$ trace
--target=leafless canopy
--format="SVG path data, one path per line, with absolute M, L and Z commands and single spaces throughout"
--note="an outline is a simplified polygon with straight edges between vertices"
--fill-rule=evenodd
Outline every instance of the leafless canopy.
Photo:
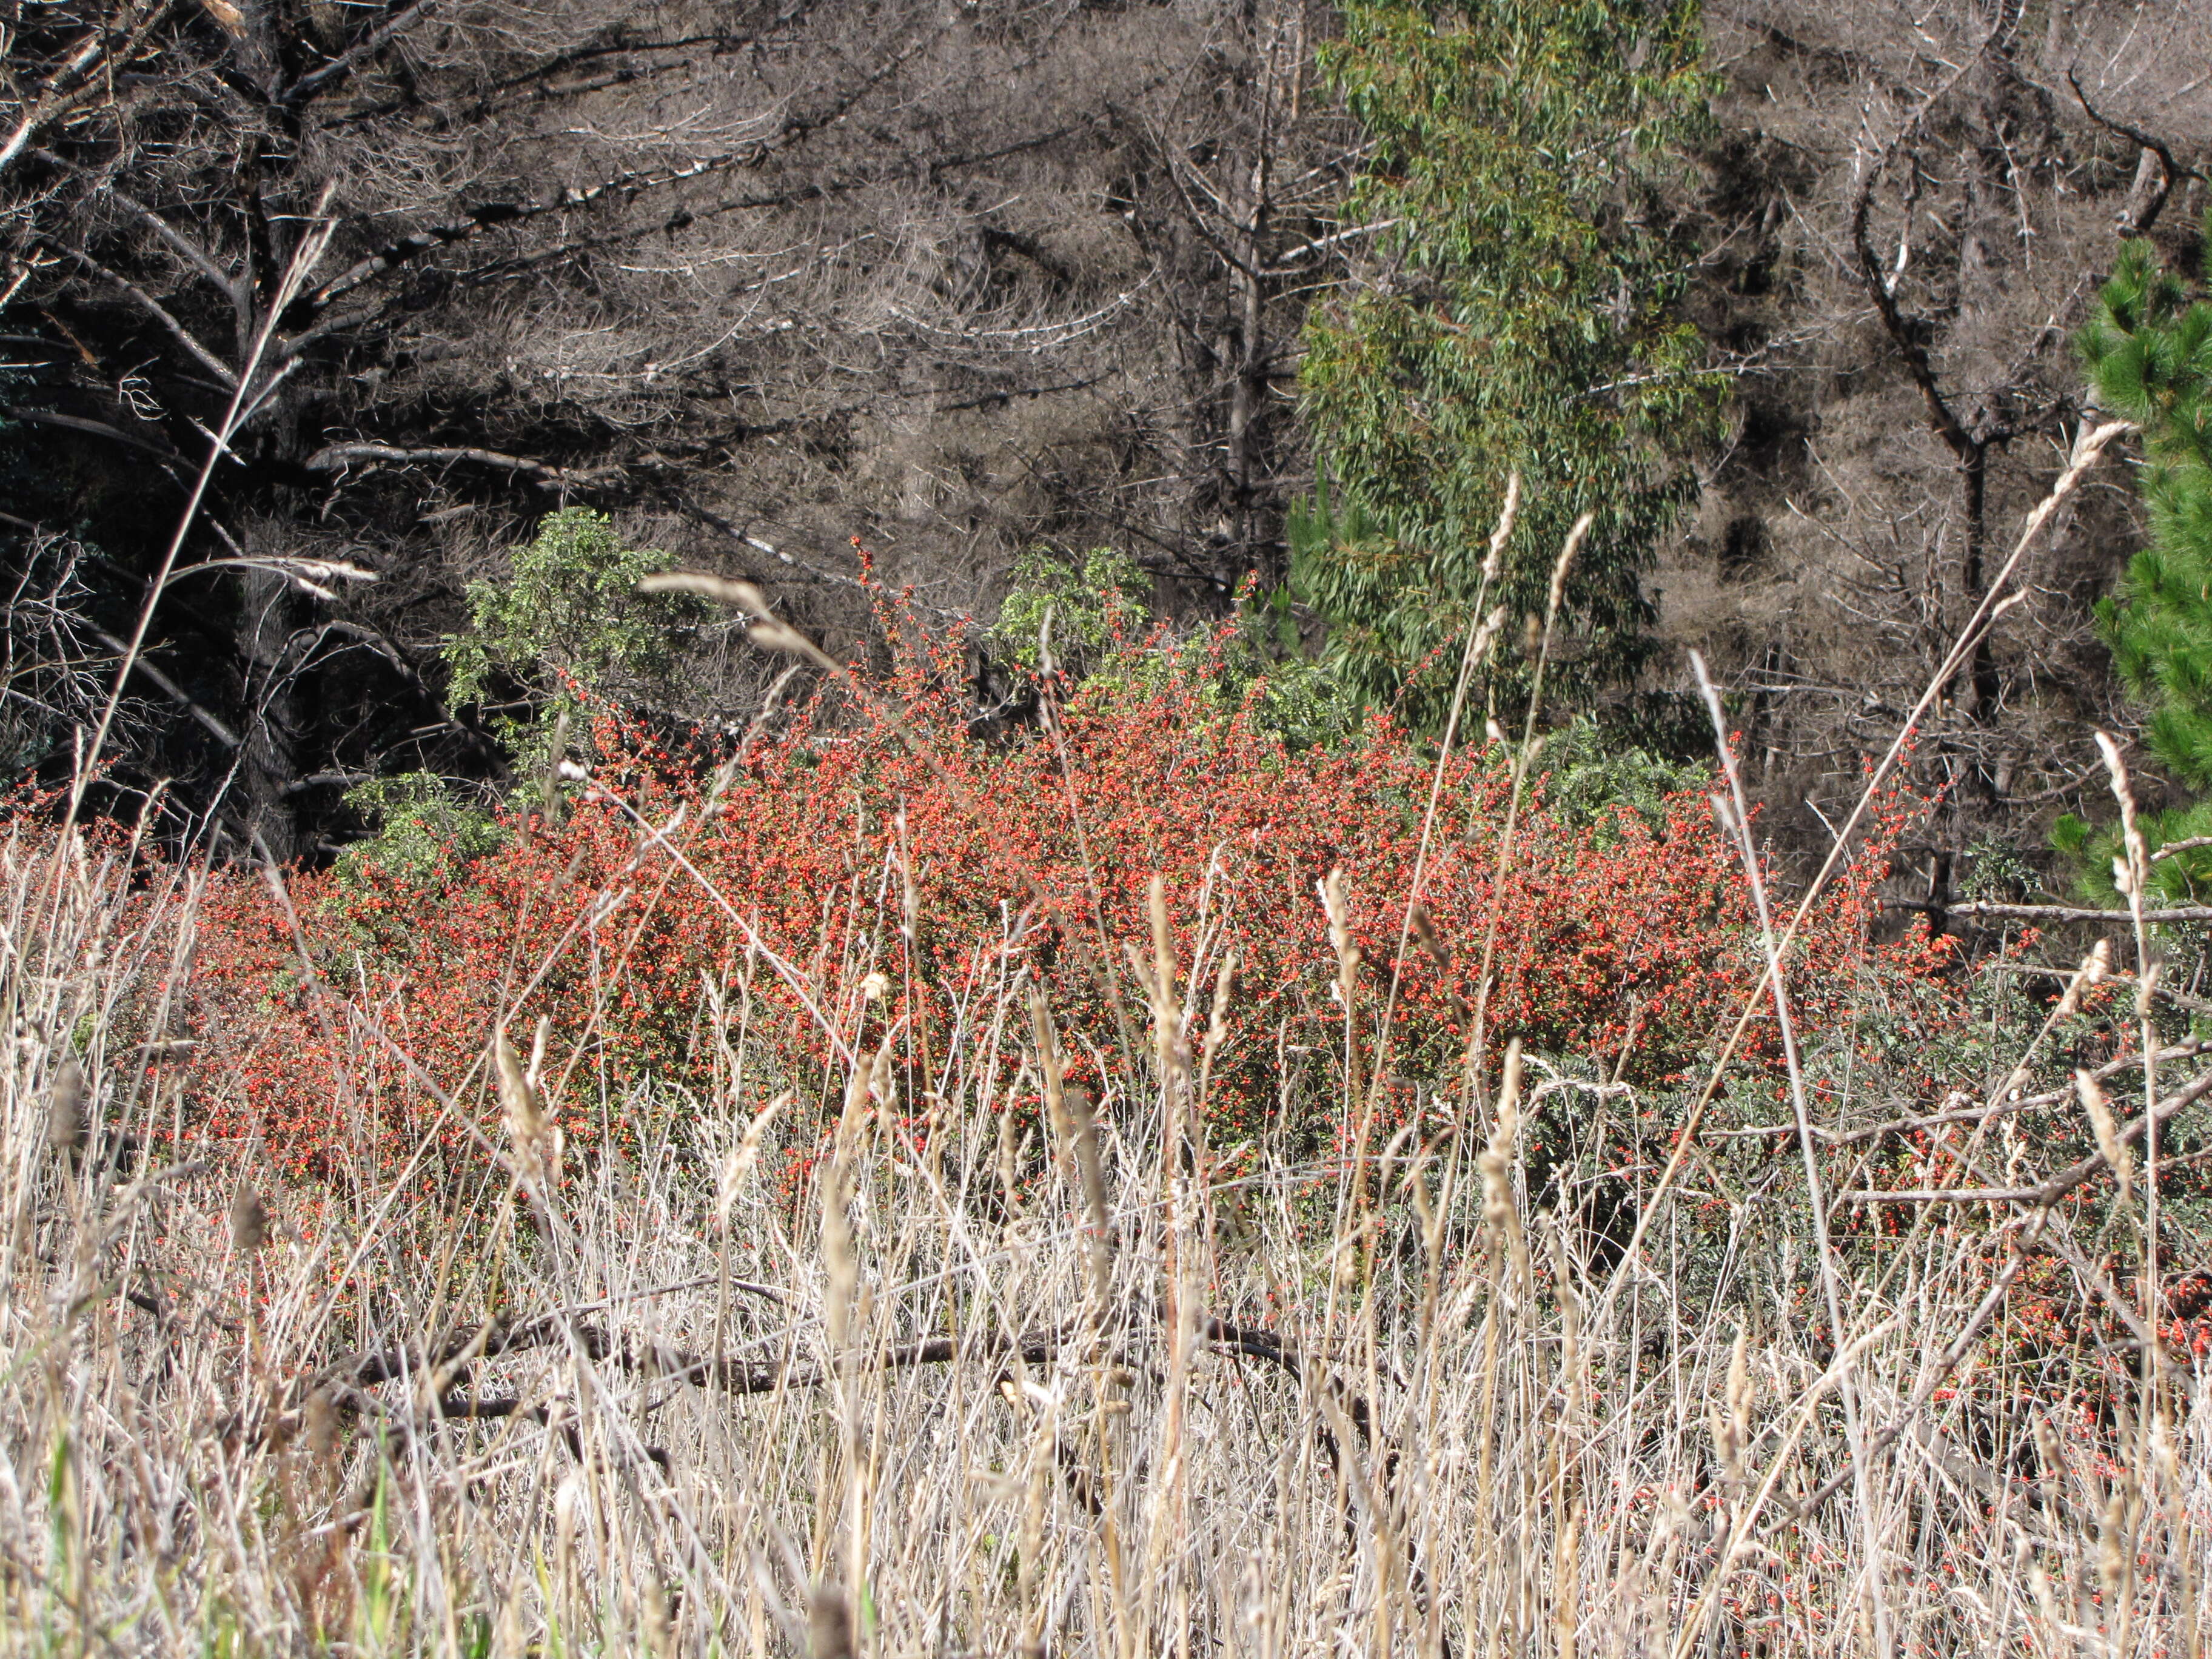
M 2045 491 L 2083 418 L 2081 379 L 2069 344 L 2124 235 L 2154 235 L 2170 255 L 2195 258 L 2212 143 L 2212 18 L 2201 8 L 2088 3 L 2039 8 L 1826 0 L 1810 5 L 1718 0 L 1707 9 L 1715 66 L 1725 77 L 1707 198 L 1706 324 L 1741 389 L 1735 439 L 1713 466 L 1698 530 L 1664 577 L 1669 631 L 1729 663 L 1753 718 L 1754 769 L 1777 806 L 1817 841 L 1819 811 L 1855 787 L 1860 767 L 1976 605 L 2021 513 Z M 1956 855 L 1994 825 L 2035 841 L 2037 823 L 2102 787 L 2091 731 L 2127 723 L 2088 612 L 2135 544 L 2131 488 L 2117 471 L 2081 495 L 2033 562 L 2027 589 L 1959 674 L 1923 745 L 1923 781 L 1951 789 L 1952 814 L 1925 850 L 1929 897 L 1942 905 Z
M 384 581 L 338 607 L 313 603 L 259 562 L 173 605 L 156 633 L 173 678 L 240 730 L 240 812 L 284 851 L 319 822 L 289 791 L 311 772 L 374 769 L 404 748 L 449 761 L 482 741 L 438 706 L 428 659 L 459 584 L 550 506 L 575 502 L 622 512 L 641 538 L 788 585 L 830 624 L 854 577 L 853 536 L 947 613 L 986 602 L 1014 550 L 1036 543 L 1119 544 L 1169 580 L 1173 594 L 1217 603 L 1243 572 L 1278 563 L 1282 505 L 1301 465 L 1285 415 L 1304 296 L 1341 255 L 1345 229 L 1333 217 L 1352 149 L 1312 69 L 1323 15 L 1303 3 L 882 5 L 859 0 L 744 0 L 624 13 L 568 0 L 402 0 L 380 7 L 134 3 L 24 8 L 10 22 L 0 187 L 13 380 L 7 410 L 74 471 L 35 510 L 77 525 L 128 565 L 157 537 L 234 396 L 250 410 L 187 558 L 342 556 L 379 566 Z M 301 294 L 270 315 L 276 276 L 314 223 L 333 236 Z

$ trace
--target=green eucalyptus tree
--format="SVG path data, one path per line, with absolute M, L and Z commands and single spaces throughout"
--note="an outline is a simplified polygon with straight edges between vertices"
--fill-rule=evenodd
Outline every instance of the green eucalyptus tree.
M 1706 94 L 1697 0 L 1353 0 L 1325 64 L 1373 145 L 1351 198 L 1352 223 L 1376 227 L 1374 258 L 1310 322 L 1303 390 L 1323 484 L 1292 523 L 1293 588 L 1331 623 L 1331 653 L 1347 684 L 1368 700 L 1401 699 L 1413 719 L 1432 721 L 1449 696 L 1457 641 L 1475 606 L 1483 550 L 1510 472 L 1522 474 L 1528 500 L 1498 592 L 1482 599 L 1530 618 L 1543 611 L 1551 563 L 1569 526 L 1586 509 L 1597 518 L 1567 592 L 1567 635 L 1549 684 L 1572 697 L 1627 679 L 1644 659 L 1649 608 L 1638 580 L 1696 486 L 1674 459 L 1710 428 L 1720 400 L 1697 332 L 1674 312 L 1686 264 L 1664 222 L 1661 189 L 1680 148 L 1705 131 Z M 1508 707 L 1526 693 L 1519 666 L 1492 677 L 1494 701 Z

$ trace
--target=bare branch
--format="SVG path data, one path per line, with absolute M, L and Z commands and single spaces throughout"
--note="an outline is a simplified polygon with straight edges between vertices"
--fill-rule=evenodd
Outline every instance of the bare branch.
M 105 89 L 92 72 L 102 63 L 128 62 L 168 9 L 166 2 L 149 4 L 146 0 L 129 0 L 116 22 L 106 28 L 92 30 L 51 72 L 36 96 L 25 100 L 25 110 L 14 131 L 0 144 L 0 173 L 5 173 L 41 130 Z
M 91 185 L 148 228 L 169 247 L 204 275 L 220 290 L 235 302 L 240 295 L 240 280 L 225 271 L 200 244 L 177 229 L 169 221 L 150 210 L 109 179 L 95 175 L 89 169 L 41 147 L 31 152 L 34 159 L 70 173 Z
M 2152 133 L 2103 114 L 2091 103 L 2074 67 L 2067 70 L 2067 81 L 2085 112 L 2100 127 L 2133 142 L 2159 163 L 2159 179 L 2139 206 L 2133 191 L 2118 227 L 2122 236 L 2141 236 L 2152 228 L 2164 209 L 2175 183 L 2180 179 L 2201 179 L 2205 175 L 2179 162 L 2169 145 Z
M 184 710 L 223 747 L 234 750 L 240 747 L 242 740 L 226 725 L 143 653 L 131 657 L 131 667 Z M 131 653 L 126 641 L 95 627 L 90 630 L 101 643 L 116 653 L 119 660 Z
M 138 286 L 112 270 L 82 250 L 64 243 L 51 240 L 46 246 L 75 260 L 155 321 L 228 390 L 234 390 L 238 384 L 234 373 L 222 359 L 198 341 L 165 307 Z
M 331 63 L 302 76 L 280 93 L 276 100 L 281 106 L 296 108 L 349 76 L 354 70 L 419 19 L 428 8 L 430 0 L 407 0 L 387 8 L 386 15 Z
M 95 435 L 154 454 L 167 463 L 184 465 L 184 458 L 174 450 L 154 443 L 103 422 L 50 410 L 19 409 L 8 411 L 11 418 Z
M 1981 916 L 2014 921 L 2065 922 L 2095 922 L 2115 927 L 2132 923 L 2130 911 L 2056 904 L 2026 904 L 1976 901 L 1944 907 L 1950 915 Z M 2142 919 L 2149 924 L 2212 921 L 2212 906 L 2189 906 L 2146 910 Z M 1883 908 L 1896 910 L 1917 910 L 1926 908 L 1917 902 L 1886 898 Z
M 308 457 L 302 465 L 312 471 L 342 472 L 356 464 L 369 462 L 405 465 L 467 462 L 532 476 L 544 487 L 556 488 L 606 475 L 606 467 L 574 472 L 526 458 L 481 448 L 434 447 L 402 447 L 372 442 L 354 442 L 328 446 Z

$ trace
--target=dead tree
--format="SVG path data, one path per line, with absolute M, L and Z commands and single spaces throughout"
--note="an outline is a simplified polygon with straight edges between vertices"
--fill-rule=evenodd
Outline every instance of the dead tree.
M 1280 419 L 1301 285 L 1325 270 L 1341 228 L 1328 215 L 1345 142 L 1311 80 L 1318 21 L 1212 0 L 1130 10 L 975 5 L 956 15 L 842 0 L 769 0 L 656 9 L 650 27 L 574 3 L 517 15 L 499 3 L 343 8 L 201 0 L 190 6 L 24 12 L 0 117 L 0 228 L 15 380 L 0 387 L 9 451 L 40 481 L 24 516 L 82 533 L 113 566 L 101 620 L 125 634 L 161 538 L 234 399 L 251 412 L 222 454 L 185 563 L 212 568 L 163 596 L 153 665 L 240 738 L 229 750 L 181 713 L 137 773 L 185 778 L 198 804 L 283 856 L 309 851 L 345 822 L 334 781 L 401 765 L 462 770 L 496 764 L 482 732 L 440 704 L 435 644 L 455 623 L 455 592 L 550 506 L 577 502 L 621 513 L 641 538 L 774 581 L 830 629 L 857 617 L 854 535 L 945 616 L 987 606 L 1011 554 L 1033 543 L 1113 544 L 1217 592 L 1267 559 L 1281 497 L 1298 484 L 1295 440 Z M 382 580 L 333 604 L 302 591 L 270 558 L 312 554 L 373 565 Z M 317 225 L 331 246 L 288 304 L 274 304 L 281 276 Z M 705 664 L 689 713 L 713 714 L 738 696 Z
M 2124 235 L 2192 241 L 2203 204 L 2199 169 L 2212 149 L 2212 100 L 2192 69 L 2212 43 L 2212 21 L 2189 7 L 2148 15 L 2103 1 L 2038 12 L 1972 3 L 1905 9 L 1872 0 L 1827 0 L 1813 6 L 1723 0 L 1707 11 L 1714 60 L 1726 78 L 1706 184 L 1705 324 L 1740 379 L 1739 426 L 1712 469 L 1697 532 L 1663 576 L 1669 633 L 1730 659 L 1752 718 L 1753 754 L 1779 817 L 1819 842 L 1820 803 L 1856 787 L 1863 751 L 1925 682 L 1985 592 L 1991 526 L 2013 523 L 2062 466 L 2085 396 L 2069 343 Z M 1946 791 L 1946 817 L 1919 854 L 1929 901 L 1942 908 L 1960 854 L 1992 835 L 2033 850 L 2050 817 L 2096 785 L 2091 732 L 2125 721 L 2089 611 L 2124 562 L 2134 509 L 2117 474 L 2085 496 L 2039 555 L 2027 602 L 2008 611 L 1960 671 L 1922 743 L 1921 782 Z

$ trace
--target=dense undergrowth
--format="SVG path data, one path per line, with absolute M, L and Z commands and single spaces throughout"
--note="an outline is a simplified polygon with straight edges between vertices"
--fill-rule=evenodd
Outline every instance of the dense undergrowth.
M 404 1161 L 436 1119 L 428 1095 L 386 1121 L 331 1114 L 326 1079 L 357 1058 L 320 1009 L 308 974 L 372 1009 L 427 1073 L 489 1124 L 497 1110 L 483 1065 L 486 1032 L 551 1022 L 555 1108 L 580 1144 L 599 1131 L 590 1101 L 643 1082 L 710 1088 L 736 1030 L 803 1095 L 834 1100 L 839 1069 L 880 1047 L 893 1058 L 916 1133 L 926 1137 L 936 1067 L 988 1017 L 975 993 L 1012 975 L 1044 993 L 1070 1034 L 1069 1080 L 1110 1098 L 1139 1067 L 1144 993 L 1124 951 L 1151 938 L 1150 890 L 1159 884 L 1190 1019 L 1211 1024 L 1206 1132 L 1217 1142 L 1314 1154 L 1351 1128 L 1330 1067 L 1345 1062 L 1371 1100 L 1370 1135 L 1447 1121 L 1509 1036 L 1662 1097 L 1703 1079 L 1760 971 L 1745 873 L 1703 787 L 1668 787 L 1639 805 L 1553 793 L 1540 753 L 1522 783 L 1502 742 L 1444 757 L 1376 716 L 1334 744 L 1291 747 L 1267 719 L 1264 678 L 1222 692 L 1234 635 L 1134 644 L 1014 741 L 971 735 L 957 639 L 927 635 L 886 604 L 892 666 L 854 694 L 805 702 L 774 726 L 720 742 L 669 734 L 604 705 L 590 711 L 590 780 L 522 787 L 501 811 L 447 825 L 404 859 L 368 853 L 289 881 L 286 901 L 250 871 L 210 883 L 196 963 L 211 1124 L 254 1134 L 287 1166 L 328 1176 L 368 1151 Z M 1871 994 L 1889 1004 L 1880 1042 L 1916 1044 L 1968 1017 L 1924 935 L 1881 938 L 1873 892 L 1909 803 L 1896 799 L 1801 932 L 1790 981 L 1808 1041 L 1852 1024 Z M 1736 1045 L 1738 1086 L 1779 1098 L 1774 1026 L 1762 1020 Z M 1333 906 L 1358 965 L 1346 979 L 1331 935 Z
M 57 836 L 26 816 L 0 847 L 0 988 L 15 1038 L 0 1085 L 0 1649 L 273 1653 L 1237 1654 L 2195 1654 L 2212 1478 L 2212 1280 L 2202 1249 L 2203 1069 L 2189 991 L 2158 986 L 2126 936 L 2069 963 L 2030 936 L 1982 962 L 1883 921 L 1876 890 L 1917 804 L 1873 787 L 1858 844 L 1784 945 L 1759 919 L 1764 883 L 1714 805 L 1725 779 L 1490 738 L 1449 752 L 1375 720 L 1329 743 L 1289 741 L 1229 635 L 1135 642 L 1083 684 L 1040 678 L 1031 727 L 971 730 L 953 648 L 888 611 L 885 661 L 738 733 L 690 734 L 573 696 L 501 810 L 483 813 L 394 785 L 386 835 L 327 871 L 268 873 L 163 860 L 116 831 Z

